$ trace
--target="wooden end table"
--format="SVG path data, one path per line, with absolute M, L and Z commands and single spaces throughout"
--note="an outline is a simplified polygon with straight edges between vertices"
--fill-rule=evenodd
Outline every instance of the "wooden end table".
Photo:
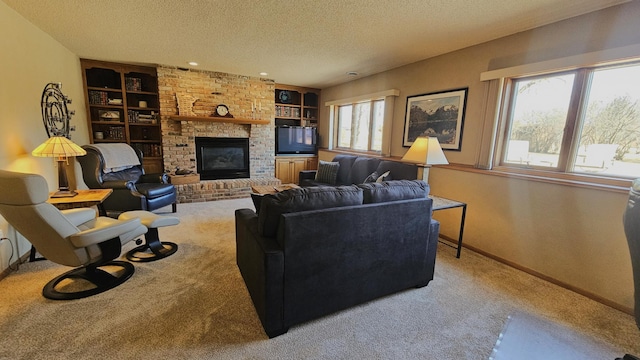
M 462 209 L 461 217 L 459 234 L 458 239 L 457 248 L 453 246 L 446 242 L 442 242 L 443 244 L 457 249 L 456 258 L 460 258 L 462 246 L 463 239 L 463 235 L 466 213 L 467 203 L 462 202 L 432 195 L 428 196 L 433 200 L 432 211 L 438 211 L 447 209 L 451 209 L 461 207 Z
M 257 194 L 263 195 L 270 194 L 275 194 L 275 193 L 294 188 L 300 188 L 297 184 L 289 183 L 288 184 L 276 185 L 255 185 L 251 187 L 252 191 Z
M 113 192 L 113 189 L 89 189 L 87 190 L 75 190 L 78 194 L 73 197 L 63 197 L 55 198 L 51 197 L 54 192 L 51 193 L 47 202 L 57 207 L 58 209 L 63 210 L 75 208 L 97 206 L 99 215 L 103 216 L 107 215 L 101 203 Z

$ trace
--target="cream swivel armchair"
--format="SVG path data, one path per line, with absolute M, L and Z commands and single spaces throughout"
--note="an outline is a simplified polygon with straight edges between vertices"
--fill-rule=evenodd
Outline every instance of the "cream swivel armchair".
M 111 261 L 120 256 L 122 245 L 145 234 L 148 230 L 137 218 L 122 221 L 106 217 L 98 217 L 95 210 L 90 208 L 81 208 L 61 211 L 47 202 L 48 196 L 48 187 L 45 179 L 41 175 L 20 173 L 0 170 L 0 214 L 12 226 L 32 243 L 45 258 L 56 263 L 77 268 L 58 276 L 46 284 L 43 290 L 43 296 L 50 299 L 58 300 L 77 299 L 97 294 L 113 288 L 123 283 L 134 274 L 134 265 L 124 261 Z M 103 266 L 118 270 L 106 271 Z

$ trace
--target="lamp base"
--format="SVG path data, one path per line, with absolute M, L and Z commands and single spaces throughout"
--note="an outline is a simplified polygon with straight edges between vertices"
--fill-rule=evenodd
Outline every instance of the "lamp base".
M 417 177 L 420 181 L 420 179 L 428 183 L 428 181 L 430 165 L 420 164 L 416 166 L 418 166 L 418 175 Z
M 77 195 L 78 194 L 76 191 L 70 190 L 60 190 L 49 196 L 52 198 L 58 198 L 73 197 Z

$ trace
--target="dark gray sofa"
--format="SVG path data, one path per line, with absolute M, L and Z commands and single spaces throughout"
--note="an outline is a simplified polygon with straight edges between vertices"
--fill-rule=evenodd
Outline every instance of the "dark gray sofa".
M 335 184 L 324 183 L 316 181 L 316 170 L 305 170 L 300 172 L 299 177 L 299 184 L 304 187 L 309 186 L 348 185 L 363 183 L 368 176 L 375 172 L 379 175 L 389 171 L 389 177 L 385 180 L 412 180 L 417 179 L 418 167 L 414 164 L 404 163 L 396 161 L 362 156 L 340 154 L 335 156 L 332 162 L 337 162 L 340 164 Z
M 262 199 L 258 215 L 251 209 L 238 209 L 235 214 L 236 226 L 237 264 L 266 333 L 271 338 L 285 333 L 290 326 L 304 322 L 377 298 L 410 288 L 426 286 L 433 278 L 439 227 L 439 223 L 431 218 L 432 200 L 427 197 L 428 185 L 420 180 L 410 180 L 335 187 L 313 187 L 287 190 L 275 195 L 267 195 Z

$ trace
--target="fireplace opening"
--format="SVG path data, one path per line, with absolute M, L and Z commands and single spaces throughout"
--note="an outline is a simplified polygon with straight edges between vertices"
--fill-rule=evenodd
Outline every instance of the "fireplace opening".
M 250 178 L 249 163 L 249 138 L 244 138 L 196 137 L 195 141 L 196 151 L 197 171 L 200 175 L 201 179 L 205 180 Z

